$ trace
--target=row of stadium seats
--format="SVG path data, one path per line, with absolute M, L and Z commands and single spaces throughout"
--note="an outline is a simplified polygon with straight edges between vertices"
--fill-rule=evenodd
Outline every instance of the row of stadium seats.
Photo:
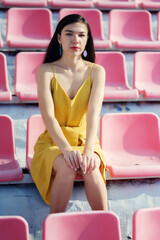
M 122 179 L 131 178 L 160 177 L 160 125 L 158 116 L 152 113 L 108 113 L 102 115 L 100 125 L 100 143 L 107 162 L 106 173 L 109 173 L 111 179 L 115 179 L 122 178 Z M 22 170 L 20 167 L 16 158 L 14 136 L 13 121 L 8 115 L 0 115 L 0 133 L 1 131 L 0 140 L 0 182 L 13 181 L 21 181 L 23 177 Z M 30 172 L 32 158 L 34 151 L 34 146 L 39 135 L 45 130 L 45 126 L 41 117 L 41 115 L 32 115 L 27 120 L 26 143 L 26 167 Z M 81 175 L 77 173 L 76 180 L 82 180 Z
M 59 20 L 65 16 L 69 14 L 77 13 L 85 17 L 88 21 L 91 27 L 92 33 L 93 35 L 95 48 L 100 50 L 105 49 L 112 49 L 112 48 L 129 50 L 144 49 L 160 49 L 160 12 L 158 12 L 157 17 L 157 40 L 153 39 L 152 22 L 152 17 L 150 12 L 146 10 L 111 10 L 109 14 L 109 24 L 108 39 L 105 38 L 103 29 L 104 25 L 103 15 L 101 11 L 97 9 L 70 9 L 64 8 L 59 11 Z M 16 48 L 46 48 L 54 32 L 52 20 L 52 13 L 49 9 L 43 8 L 10 8 L 7 12 L 7 27 L 6 40 L 9 47 Z M 1 37 L 0 47 L 3 47 L 3 41 Z M 105 23 L 108 25 L 108 22 Z
M 122 101 L 139 100 L 160 100 L 160 66 L 159 68 L 160 60 L 160 52 L 138 52 L 134 54 L 133 69 L 133 88 L 130 87 L 128 81 L 125 56 L 122 52 L 96 52 L 96 62 L 104 67 L 106 71 L 106 83 L 104 97 L 104 101 L 117 101 L 124 100 Z M 15 75 L 14 84 L 15 94 L 21 102 L 29 101 L 38 102 L 37 89 L 37 85 L 36 74 L 38 66 L 42 63 L 46 52 L 21 52 L 16 55 L 15 60 Z M 1 87 L 0 92 L 0 101 L 12 101 L 12 95 L 9 89 L 8 80 L 8 75 L 7 68 L 6 57 L 4 53 L 0 53 L 0 73 L 1 71 L 0 80 Z
M 157 0 L 109 0 L 79 0 L 75 1 L 71 0 L 2 0 L 1 3 L 5 6 L 27 6 L 34 7 L 47 6 L 47 4 L 55 8 L 71 7 L 76 8 L 87 8 L 96 7 L 101 9 L 120 8 L 137 8 L 139 7 L 147 9 L 156 9 L 160 8 L 160 2 Z
M 120 223 L 119 217 L 114 213 L 110 211 L 106 212 L 104 211 L 92 211 L 88 212 L 72 212 L 52 214 L 48 215 L 43 221 L 43 240 L 72 240 L 70 239 L 78 240 L 86 240 L 90 239 L 95 240 L 99 239 L 104 240 L 122 240 L 121 234 Z M 159 240 L 160 232 L 159 228 L 160 216 L 160 208 L 145 208 L 139 209 L 134 212 L 132 216 L 132 240 L 143 240 L 141 239 L 149 240 L 153 239 L 155 240 Z M 9 240 L 13 239 L 20 240 L 29 240 L 29 227 L 27 221 L 23 217 L 17 216 L 0 216 L 0 220 L 1 240 Z

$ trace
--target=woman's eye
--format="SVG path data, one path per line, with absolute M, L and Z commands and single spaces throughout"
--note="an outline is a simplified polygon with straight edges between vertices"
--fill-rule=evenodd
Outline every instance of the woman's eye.
M 78 35 L 81 37 L 85 37 L 85 35 L 83 34 Z
M 65 34 L 68 36 L 72 36 L 72 34 L 70 33 Z

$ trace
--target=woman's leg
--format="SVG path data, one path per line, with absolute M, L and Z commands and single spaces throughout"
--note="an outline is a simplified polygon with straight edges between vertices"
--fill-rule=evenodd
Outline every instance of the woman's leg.
M 106 186 L 103 179 L 101 174 L 99 170 L 100 163 L 100 159 L 98 155 L 95 153 L 97 161 L 97 165 L 96 169 L 86 174 L 82 174 L 83 176 L 85 187 L 85 188 L 87 199 L 93 211 L 94 210 L 108 210 L 107 201 L 107 193 Z
M 76 172 L 68 166 L 64 159 L 62 154 L 61 154 L 54 160 L 53 169 L 55 176 L 51 191 L 51 196 L 50 213 L 54 213 L 63 212 L 65 211 L 69 201 L 72 193 L 74 180 L 76 175 Z

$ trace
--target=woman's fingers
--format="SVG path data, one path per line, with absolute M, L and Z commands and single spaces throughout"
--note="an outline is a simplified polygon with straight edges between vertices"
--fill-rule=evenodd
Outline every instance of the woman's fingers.
M 87 156 L 83 156 L 82 166 L 82 170 L 83 174 L 86 174 L 87 168 Z
M 83 159 L 82 170 L 84 174 L 86 173 L 90 173 L 92 171 L 96 168 L 96 159 L 94 155 L 94 154 L 89 155 L 91 154 L 87 155 L 85 155 L 81 158 Z
M 78 151 L 72 150 L 70 151 L 65 154 L 64 153 L 64 157 L 67 162 L 68 166 L 69 166 L 76 171 L 77 171 L 78 167 L 79 169 L 82 161 L 82 157 L 80 152 Z
M 77 155 L 78 167 L 79 168 L 81 168 L 82 164 L 82 156 L 80 152 L 81 151 L 76 151 Z
M 72 150 L 67 152 L 64 154 L 64 157 L 69 167 L 71 167 L 73 169 L 77 168 L 76 167 L 73 159 L 74 159 L 73 155 L 73 151 Z
M 73 169 L 74 168 L 70 160 L 70 157 L 65 155 L 64 156 L 64 157 L 68 166 Z
M 95 154 L 90 154 L 84 155 L 82 156 L 80 152 L 76 150 L 70 150 L 72 151 L 68 151 L 65 155 L 64 153 L 64 157 L 69 167 L 70 167 L 76 171 L 80 168 L 82 169 L 83 174 L 89 173 L 95 169 L 96 167 L 96 159 L 94 155 Z
M 70 156 L 70 161 L 72 165 L 74 170 L 76 171 L 78 167 L 77 166 L 77 158 L 76 160 L 77 156 L 76 158 L 76 152 L 75 151 L 71 151 Z

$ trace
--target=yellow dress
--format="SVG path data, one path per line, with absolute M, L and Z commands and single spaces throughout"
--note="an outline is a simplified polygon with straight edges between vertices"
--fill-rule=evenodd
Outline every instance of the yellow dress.
M 53 100 L 54 104 L 55 112 L 55 116 L 58 121 L 63 132 L 66 138 L 74 150 L 79 150 L 83 154 L 84 147 L 86 138 L 86 114 L 92 85 L 90 75 L 93 64 L 92 63 L 87 79 L 83 83 L 77 92 L 74 98 L 70 99 L 58 82 L 56 78 L 54 70 L 53 65 L 51 65 L 53 70 L 54 75 L 51 83 L 52 87 Z M 47 128 L 39 137 L 35 145 L 34 150 L 34 155 L 32 160 L 31 169 L 31 174 L 34 181 L 42 197 L 47 204 L 50 204 L 51 187 L 53 182 L 54 178 L 52 174 L 52 169 L 53 163 L 55 158 L 62 153 L 58 147 L 51 138 L 47 130 Z M 101 160 L 100 171 L 105 182 L 105 169 L 106 163 L 97 137 L 95 145 L 95 152 L 99 155 Z

